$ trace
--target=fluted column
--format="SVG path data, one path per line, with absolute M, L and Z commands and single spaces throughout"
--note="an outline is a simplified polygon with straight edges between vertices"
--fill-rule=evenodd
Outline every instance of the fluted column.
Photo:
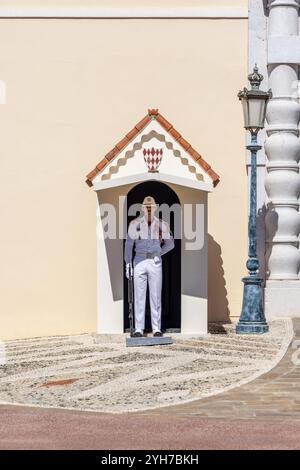
M 300 228 L 299 201 L 300 184 L 299 167 L 300 148 L 299 131 L 300 107 L 298 101 L 298 65 L 296 57 L 291 59 L 292 50 L 287 51 L 284 45 L 286 40 L 290 41 L 294 38 L 296 51 L 299 29 L 298 22 L 299 0 L 269 0 L 269 6 L 268 37 L 269 47 L 283 48 L 274 52 L 269 49 L 268 71 L 269 75 L 269 85 L 273 93 L 273 98 L 269 103 L 267 115 L 267 137 L 265 147 L 267 158 L 267 175 L 265 181 L 265 187 L 268 198 L 267 204 L 268 208 L 266 219 L 267 244 L 266 249 L 266 312 L 267 316 L 285 315 L 290 310 L 300 314 L 300 287 L 299 274 L 300 262 L 299 239 Z M 278 302 L 278 296 L 286 296 L 286 302 Z M 288 306 L 289 302 L 299 303 L 298 307 Z M 293 289 L 292 293 L 287 292 L 289 288 Z M 286 290 L 279 293 L 281 287 Z

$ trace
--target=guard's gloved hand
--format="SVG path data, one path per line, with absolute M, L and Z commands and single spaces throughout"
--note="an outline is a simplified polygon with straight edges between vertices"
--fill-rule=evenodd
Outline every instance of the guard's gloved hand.
M 130 279 L 130 271 L 131 273 L 133 272 L 132 263 L 127 263 L 126 266 L 126 278 L 129 279 Z
M 157 264 L 161 261 L 161 258 L 159 256 L 155 256 L 154 259 L 154 263 Z

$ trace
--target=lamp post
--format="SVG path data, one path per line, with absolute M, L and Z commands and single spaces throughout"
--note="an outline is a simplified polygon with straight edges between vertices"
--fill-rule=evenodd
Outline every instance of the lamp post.
M 237 334 L 261 334 L 267 332 L 269 328 L 265 318 L 263 306 L 263 294 L 262 283 L 263 279 L 258 276 L 259 262 L 257 255 L 257 228 L 256 224 L 257 208 L 257 153 L 262 147 L 257 144 L 257 135 L 259 130 L 264 128 L 267 104 L 272 95 L 271 90 L 267 92 L 259 90 L 260 84 L 263 79 L 262 75 L 258 73 L 258 69 L 256 64 L 252 73 L 248 76 L 251 86 L 251 90 L 245 88 L 238 93 L 238 98 L 242 101 L 244 117 L 244 127 L 251 132 L 251 144 L 246 147 L 251 153 L 250 207 L 248 227 L 249 244 L 248 259 L 246 264 L 249 274 L 241 280 L 244 282 L 243 302 L 242 311 L 236 329 Z

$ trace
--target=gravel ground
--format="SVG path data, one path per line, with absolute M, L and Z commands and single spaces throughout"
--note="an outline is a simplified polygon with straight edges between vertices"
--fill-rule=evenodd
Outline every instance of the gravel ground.
M 235 334 L 235 325 L 210 324 L 210 334 L 201 337 L 172 334 L 174 341 L 173 345 L 136 348 L 125 348 L 125 335 L 106 336 L 85 334 L 74 336 L 34 338 L 23 340 L 8 341 L 2 344 L 0 368 L 0 404 L 25 404 L 25 405 L 118 413 L 143 410 L 183 403 L 217 394 L 248 382 L 273 368 L 284 355 L 293 335 L 292 322 L 288 319 L 282 319 L 270 323 L 270 332 L 260 336 Z

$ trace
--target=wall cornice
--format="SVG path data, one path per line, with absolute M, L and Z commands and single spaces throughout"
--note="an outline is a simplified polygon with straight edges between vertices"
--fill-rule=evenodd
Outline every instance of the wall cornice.
M 241 7 L 177 7 L 170 8 L 154 7 L 109 8 L 101 7 L 96 8 L 90 7 L 58 7 L 48 8 L 44 7 L 39 8 L 29 7 L 0 7 L 0 18 L 54 18 L 102 19 L 120 19 L 139 18 L 141 19 L 154 18 L 162 19 L 167 18 L 171 19 L 182 18 L 191 19 L 212 18 L 223 19 L 221 18 L 239 19 L 248 18 L 248 9 Z

